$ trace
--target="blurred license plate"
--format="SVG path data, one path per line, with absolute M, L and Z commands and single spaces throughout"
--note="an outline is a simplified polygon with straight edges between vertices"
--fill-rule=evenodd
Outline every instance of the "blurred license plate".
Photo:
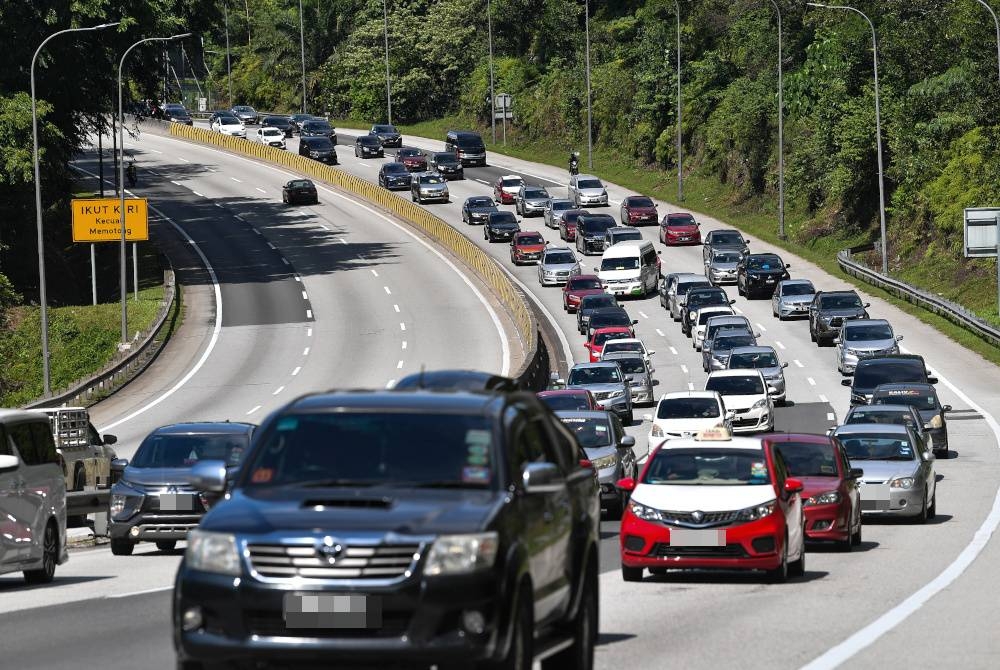
M 725 546 L 725 530 L 704 530 L 682 529 L 671 529 L 669 542 L 670 546 L 681 547 L 718 547 Z
M 166 511 L 190 511 L 194 509 L 193 500 L 193 495 L 188 493 L 165 493 L 160 495 L 160 509 Z
M 287 593 L 284 598 L 284 618 L 287 628 L 292 629 L 314 628 L 367 629 L 380 628 L 382 624 L 382 611 L 380 598 L 376 596 L 353 594 L 305 594 Z
M 770 284 L 775 282 L 775 279 L 773 278 L 767 278 L 765 282 Z
M 866 485 L 862 483 L 860 487 L 861 502 L 863 511 L 884 511 L 889 509 L 890 501 L 889 487 L 884 484 L 870 484 Z

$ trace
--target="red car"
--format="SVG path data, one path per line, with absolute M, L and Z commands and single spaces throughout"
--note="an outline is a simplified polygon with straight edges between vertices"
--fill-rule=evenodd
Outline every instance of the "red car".
M 590 339 L 584 345 L 590 352 L 589 362 L 599 362 L 601 359 L 601 352 L 603 351 L 604 343 L 611 339 L 634 338 L 634 334 L 631 328 L 623 326 L 610 326 L 612 327 L 599 328 L 595 329 Z
M 620 213 L 620 218 L 622 226 L 635 226 L 647 224 L 652 225 L 656 223 L 658 215 L 655 204 L 652 199 L 646 196 L 627 196 L 622 203 Z
M 813 541 L 834 541 L 842 551 L 849 551 L 862 542 L 862 525 L 860 495 L 858 481 L 864 470 L 851 468 L 846 452 L 838 440 L 824 435 L 800 434 L 770 434 L 762 437 L 762 441 L 771 448 L 779 450 L 788 468 L 789 474 L 802 482 L 804 487 L 801 495 L 805 514 L 807 539 Z
M 524 181 L 520 176 L 514 175 L 505 175 L 498 178 L 494 187 L 494 200 L 499 204 L 515 204 L 516 196 L 522 185 L 524 185 Z
M 580 216 L 589 214 L 589 211 L 580 209 L 572 209 L 566 211 L 560 219 L 559 224 L 559 233 L 562 240 L 571 242 L 576 240 L 576 236 L 577 221 Z
M 657 573 L 673 569 L 765 570 L 769 581 L 783 582 L 790 574 L 800 576 L 805 572 L 805 539 L 801 481 L 790 476 L 780 451 L 757 437 L 732 437 L 724 427 L 700 431 L 695 437 L 667 440 L 651 452 L 638 481 L 630 478 L 619 480 L 616 488 L 630 495 L 620 526 L 621 571 L 624 581 L 641 581 L 645 568 Z
M 516 265 L 526 262 L 537 262 L 540 258 L 545 248 L 546 244 L 540 233 L 533 231 L 522 231 L 514 234 L 511 239 L 510 248 L 510 257 L 512 262 Z
M 427 159 L 421 150 L 415 148 L 403 147 L 396 152 L 396 162 L 402 163 L 407 170 L 411 172 L 419 172 L 427 170 Z
M 578 275 L 569 279 L 563 288 L 563 307 L 566 312 L 571 313 L 576 313 L 581 301 L 584 296 L 604 293 L 602 285 L 599 279 L 596 275 Z
M 702 243 L 699 225 L 692 215 L 688 213 L 672 213 L 665 215 L 660 224 L 659 238 L 662 243 L 668 246 L 686 244 L 694 245 Z
M 537 397 L 553 411 L 570 411 L 597 410 L 601 409 L 591 391 L 583 389 L 560 389 L 537 392 Z

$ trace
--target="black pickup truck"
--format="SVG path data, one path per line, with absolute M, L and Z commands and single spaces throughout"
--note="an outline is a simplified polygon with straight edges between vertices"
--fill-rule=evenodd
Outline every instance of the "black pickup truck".
M 198 463 L 191 479 L 197 488 L 228 492 L 192 532 L 176 578 L 173 601 L 173 633 L 179 668 L 250 667 L 366 667 L 527 669 L 539 658 L 546 670 L 592 669 L 598 618 L 598 566 L 599 492 L 595 475 L 574 437 L 531 393 L 409 390 L 332 392 L 301 397 L 274 412 L 258 430 L 234 481 L 227 483 L 223 463 Z

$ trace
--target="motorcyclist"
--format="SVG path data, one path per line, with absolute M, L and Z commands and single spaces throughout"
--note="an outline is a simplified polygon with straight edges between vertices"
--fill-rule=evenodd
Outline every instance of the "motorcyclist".
M 579 162 L 579 151 L 572 151 L 570 155 L 569 164 L 569 171 L 572 176 L 578 174 Z
M 135 188 L 137 181 L 137 170 L 134 158 L 130 160 L 130 162 L 126 168 L 126 176 L 130 187 Z

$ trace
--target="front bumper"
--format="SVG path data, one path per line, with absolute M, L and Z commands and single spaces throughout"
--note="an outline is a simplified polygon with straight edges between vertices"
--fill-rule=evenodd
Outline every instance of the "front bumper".
M 607 194 L 596 196 L 589 196 L 582 194 L 577 194 L 577 201 L 581 206 L 592 205 L 599 205 L 608 206 L 608 198 Z
M 147 510 L 138 513 L 128 519 L 120 521 L 110 518 L 109 522 L 108 535 L 114 539 L 128 539 L 134 541 L 185 540 L 189 531 L 196 528 L 204 514 L 202 510 L 195 510 L 184 512 L 172 512 L 156 510 Z
M 640 214 L 634 215 L 630 214 L 628 217 L 628 221 L 629 225 L 637 226 L 642 225 L 653 225 L 657 223 L 657 217 L 655 213 L 651 214 Z
M 403 179 L 390 179 L 386 180 L 386 188 L 393 190 L 404 190 L 410 188 L 410 182 L 408 178 Z
M 923 503 L 923 486 L 915 486 L 910 489 L 894 489 L 889 487 L 888 482 L 881 484 L 870 483 L 861 481 L 861 510 L 863 515 L 882 516 L 895 516 L 908 517 L 920 515 Z
M 570 275 L 570 271 L 562 271 L 552 272 L 546 271 L 541 273 L 540 278 L 540 283 L 545 286 L 559 285 L 563 285 L 568 282 Z M 579 298 L 574 301 L 572 297 L 568 299 L 568 305 L 572 313 L 579 305 Z
M 701 244 L 701 238 L 699 234 L 673 234 L 668 232 L 664 237 L 666 244 L 671 245 Z
M 598 253 L 603 253 L 604 249 L 604 242 L 603 238 L 583 238 L 583 254 Z
M 514 252 L 514 259 L 518 262 L 538 262 L 541 257 L 541 252 L 520 252 L 516 250 Z
M 512 231 L 489 229 L 488 232 L 494 241 L 503 240 L 510 240 L 514 233 Z
M 622 281 L 615 280 L 601 283 L 605 291 L 616 296 L 642 296 L 644 292 L 641 280 L 632 280 Z
M 359 153 L 362 158 L 367 158 L 384 157 L 384 152 L 380 149 L 374 149 L 362 148 Z
M 424 191 L 420 191 L 418 195 L 419 199 L 426 201 L 432 201 L 447 202 L 450 196 L 448 191 L 434 191 L 430 192 Z
M 827 504 L 804 506 L 803 510 L 806 523 L 806 536 L 808 540 L 819 541 L 844 541 L 849 539 L 851 535 L 851 523 L 850 506 L 841 502 Z
M 401 136 L 389 137 L 385 137 L 379 136 L 379 139 L 383 147 L 402 147 L 402 140 Z
M 808 303 L 789 303 L 779 302 L 777 310 L 780 316 L 785 317 L 805 316 L 808 315 Z
M 742 410 L 736 410 L 736 415 L 732 422 L 732 433 L 746 433 L 769 430 L 773 424 L 773 416 L 770 407 L 754 408 Z
M 486 153 L 467 153 L 459 152 L 458 155 L 459 159 L 463 166 L 486 166 Z
M 633 404 L 650 403 L 654 402 L 655 399 L 652 387 L 644 386 L 630 386 L 631 393 L 631 397 Z
M 545 208 L 545 204 L 535 204 L 527 202 L 522 203 L 522 210 L 525 216 L 544 215 Z
M 717 284 L 736 284 L 736 271 L 717 271 L 709 270 L 709 278 L 712 283 Z

